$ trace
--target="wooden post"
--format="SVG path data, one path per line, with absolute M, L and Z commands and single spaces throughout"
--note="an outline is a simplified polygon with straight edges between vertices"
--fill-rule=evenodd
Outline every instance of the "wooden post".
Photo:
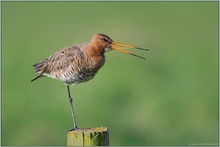
M 88 128 L 76 130 L 70 131 L 67 134 L 67 146 L 109 146 L 109 133 L 107 128 L 106 128 L 100 127 L 102 128 Z

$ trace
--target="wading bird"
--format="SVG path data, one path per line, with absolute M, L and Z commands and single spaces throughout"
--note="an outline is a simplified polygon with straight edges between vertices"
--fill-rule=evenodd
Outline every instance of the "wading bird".
M 67 88 L 70 105 L 72 118 L 73 122 L 73 130 L 78 129 L 75 118 L 73 106 L 72 102 L 73 100 L 71 96 L 69 86 L 74 85 L 91 80 L 105 63 L 105 58 L 104 53 L 111 50 L 117 50 L 121 52 L 135 56 L 139 58 L 144 59 L 144 58 L 122 49 L 116 46 L 121 46 L 121 47 L 138 49 L 148 51 L 148 49 L 141 48 L 120 43 L 113 41 L 111 38 L 104 34 L 97 34 L 93 36 L 90 42 L 83 43 L 65 47 L 60 49 L 48 58 L 40 62 L 33 65 L 37 74 L 31 81 L 33 81 L 41 77 L 45 76 L 50 77 L 63 82 L 67 85 Z

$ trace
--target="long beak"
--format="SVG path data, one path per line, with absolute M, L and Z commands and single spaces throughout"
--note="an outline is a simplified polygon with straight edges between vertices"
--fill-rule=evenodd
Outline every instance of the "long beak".
M 117 50 L 124 53 L 132 55 L 136 57 L 138 57 L 145 60 L 145 58 L 140 56 L 127 51 L 122 49 L 118 47 L 115 47 L 118 46 L 129 48 L 137 49 L 142 50 L 149 51 L 149 49 L 146 49 L 133 46 L 125 44 L 119 43 L 114 41 L 113 40 L 112 45 L 116 45 L 116 46 L 112 46 L 111 48 L 115 50 Z

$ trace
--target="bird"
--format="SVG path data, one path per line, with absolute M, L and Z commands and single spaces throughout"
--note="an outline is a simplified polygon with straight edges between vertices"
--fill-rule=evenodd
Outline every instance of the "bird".
M 86 82 L 94 78 L 94 77 L 105 62 L 105 53 L 112 50 L 116 50 L 142 59 L 146 59 L 145 58 L 127 51 L 119 47 L 130 48 L 142 50 L 149 51 L 149 49 L 137 47 L 113 41 L 110 37 L 102 33 L 98 33 L 93 36 L 90 42 L 86 42 L 73 45 L 65 47 L 60 49 L 52 55 L 45 59 L 40 62 L 33 65 L 35 69 L 36 75 L 31 81 L 32 82 L 42 77 L 49 77 L 63 82 L 67 87 L 68 96 L 73 124 L 73 129 L 70 130 L 75 130 L 79 129 L 76 122 L 73 105 L 73 99 L 70 93 L 70 87 L 80 83 Z

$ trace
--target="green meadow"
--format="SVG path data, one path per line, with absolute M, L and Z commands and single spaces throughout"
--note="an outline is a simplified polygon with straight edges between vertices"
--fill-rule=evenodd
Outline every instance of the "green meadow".
M 106 63 L 93 80 L 71 87 L 71 91 L 78 127 L 84 128 L 95 127 L 109 127 L 109 133 L 110 145 L 174 145 L 178 146 L 195 145 L 218 145 L 218 87 L 218 6 L 218 2 L 8 2 L 1 2 L 2 38 L 1 64 L 2 68 L 1 121 L 1 136 L 2 145 L 51 146 L 66 146 L 66 133 L 73 127 L 70 111 L 66 86 L 62 82 L 49 78 L 42 78 L 30 83 L 30 81 L 35 75 L 32 65 L 48 57 L 61 48 L 74 44 L 89 41 L 95 33 L 105 33 L 115 41 L 149 49 L 149 52 L 132 49 L 127 50 L 142 56 L 147 60 L 140 59 L 117 51 L 106 52 Z

